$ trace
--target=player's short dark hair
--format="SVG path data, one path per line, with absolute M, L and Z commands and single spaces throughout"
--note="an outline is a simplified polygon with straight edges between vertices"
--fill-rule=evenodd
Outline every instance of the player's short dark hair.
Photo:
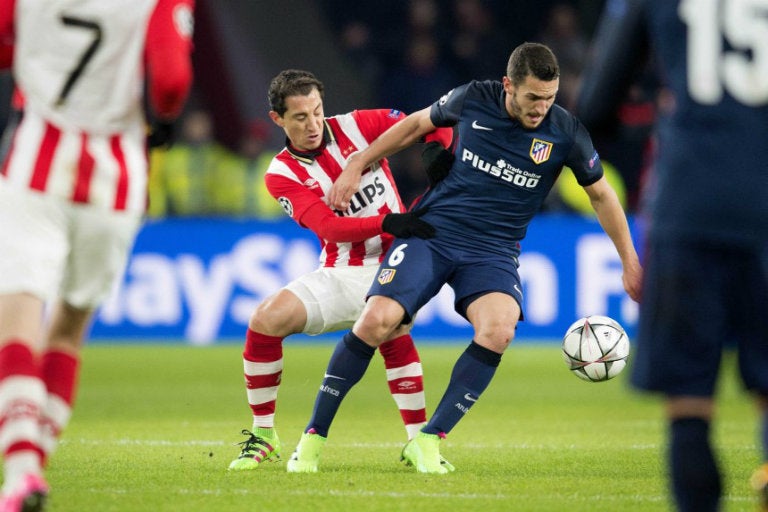
M 288 96 L 305 96 L 310 94 L 313 89 L 317 89 L 322 99 L 324 91 L 323 83 L 310 72 L 296 69 L 289 69 L 282 71 L 276 76 L 271 81 L 268 92 L 268 97 L 271 110 L 275 111 L 281 118 L 287 110 L 285 101 Z
M 557 79 L 560 75 L 560 71 L 556 56 L 548 46 L 538 43 L 527 42 L 520 45 L 514 49 L 509 59 L 507 67 L 507 76 L 511 81 L 513 85 L 518 85 L 524 82 L 527 76 L 532 76 L 543 81 L 551 81 Z

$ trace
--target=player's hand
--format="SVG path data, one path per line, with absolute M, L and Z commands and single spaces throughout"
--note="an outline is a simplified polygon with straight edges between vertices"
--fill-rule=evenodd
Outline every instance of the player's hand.
M 361 176 L 365 167 L 364 162 L 359 158 L 359 154 L 355 153 L 350 156 L 345 167 L 328 192 L 328 199 L 331 207 L 340 211 L 346 211 L 349 206 L 351 197 L 360 187 Z
M 421 155 L 422 164 L 426 172 L 429 181 L 430 187 L 433 187 L 447 176 L 456 157 L 438 142 L 434 141 L 426 143 Z
M 382 225 L 382 230 L 399 238 L 409 238 L 413 236 L 424 239 L 434 237 L 436 232 L 435 228 L 430 224 L 420 218 L 427 210 L 427 208 L 422 208 L 411 212 L 397 214 L 393 213 L 385 216 Z
M 157 121 L 152 123 L 147 139 L 148 148 L 162 148 L 167 149 L 171 147 L 175 141 L 175 128 L 173 122 L 167 122 Z
M 636 302 L 640 302 L 642 298 L 642 290 L 643 270 L 638 259 L 632 259 L 634 260 L 624 265 L 622 279 L 625 290 L 630 297 Z

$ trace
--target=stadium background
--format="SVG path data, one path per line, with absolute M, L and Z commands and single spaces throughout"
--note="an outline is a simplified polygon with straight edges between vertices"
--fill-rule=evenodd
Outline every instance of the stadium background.
M 579 75 L 603 0 L 473 0 L 317 1 L 197 0 L 195 43 L 195 89 L 178 128 L 178 142 L 172 153 L 153 155 L 153 176 L 164 176 L 169 185 L 150 190 L 151 218 L 140 234 L 123 282 L 99 313 L 92 332 L 94 342 L 119 340 L 203 344 L 240 340 L 254 305 L 292 278 L 317 267 L 317 239 L 283 216 L 263 190 L 254 192 L 256 207 L 230 193 L 237 188 L 259 188 L 260 169 L 284 143 L 283 133 L 268 121 L 266 92 L 270 78 L 283 68 L 311 69 L 326 85 L 325 111 L 329 115 L 359 108 L 393 107 L 408 112 L 426 105 L 450 88 L 471 79 L 501 78 L 511 48 L 526 40 L 546 41 L 557 53 L 563 72 L 558 102 L 569 108 L 578 85 Z M 526 321 L 519 326 L 518 340 L 557 340 L 573 320 L 589 314 L 604 314 L 619 320 L 633 336 L 638 310 L 622 291 L 619 260 L 595 220 L 583 212 L 581 202 L 558 188 L 547 203 L 545 212 L 535 221 L 524 244 L 521 272 L 526 296 Z M 616 170 L 617 186 L 631 213 L 639 208 L 642 163 L 652 120 L 652 88 L 639 79 L 634 96 L 627 99 L 610 131 L 593 133 L 602 157 Z M 465 340 L 472 335 L 467 323 L 453 312 L 451 291 L 446 289 L 419 314 L 415 332 L 420 339 Z M 425 185 L 415 148 L 391 159 L 404 198 L 409 202 Z M 210 133 L 203 142 L 191 139 L 186 128 L 198 114 L 210 121 Z M 0 77 L 0 122 L 6 123 L 12 85 L 7 74 Z M 230 181 L 235 169 L 256 167 L 242 182 Z M 183 168 L 171 170 L 169 164 L 180 154 L 185 157 Z M 255 152 L 245 149 L 248 138 L 258 140 Z M 174 196 L 183 196 L 188 204 L 174 204 Z M 639 234 L 639 223 L 632 217 L 633 232 Z

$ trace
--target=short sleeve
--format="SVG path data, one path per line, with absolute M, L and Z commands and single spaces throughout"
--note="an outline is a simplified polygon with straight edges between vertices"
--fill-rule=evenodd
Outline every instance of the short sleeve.
M 430 111 L 430 119 L 433 124 L 438 127 L 442 127 L 453 126 L 457 124 L 463 108 L 465 98 L 470 84 L 465 84 L 451 90 L 440 98 L 439 100 L 432 104 Z

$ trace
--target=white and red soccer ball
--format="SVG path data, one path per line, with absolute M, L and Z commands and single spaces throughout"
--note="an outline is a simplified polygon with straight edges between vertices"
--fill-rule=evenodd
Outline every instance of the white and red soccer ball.
M 562 346 L 563 357 L 571 372 L 581 379 L 592 382 L 600 382 L 610 380 L 622 372 L 626 365 L 630 350 L 630 342 L 624 329 L 617 321 L 605 316 L 593 315 L 578 320 L 569 327 L 563 339 Z

